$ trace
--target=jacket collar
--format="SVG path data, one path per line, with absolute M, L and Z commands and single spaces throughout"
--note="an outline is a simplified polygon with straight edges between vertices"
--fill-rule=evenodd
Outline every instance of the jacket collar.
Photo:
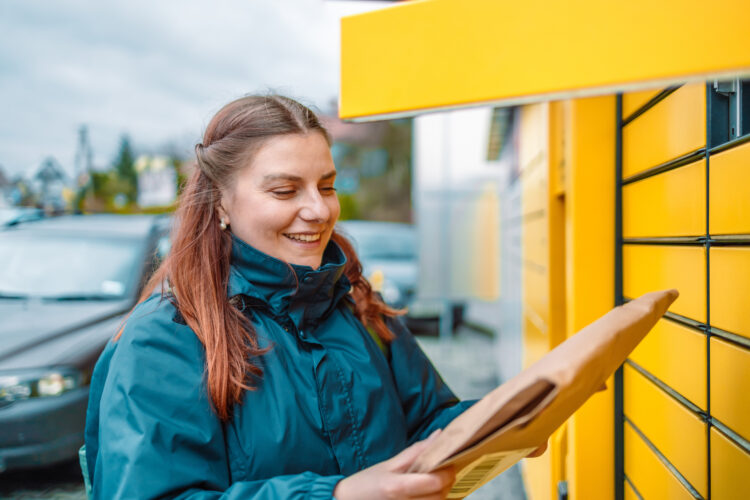
M 299 329 L 310 323 L 318 323 L 350 289 L 350 283 L 343 274 L 346 258 L 343 252 L 336 243 L 330 240 L 324 252 L 321 266 L 317 269 L 307 266 L 286 263 L 256 249 L 232 234 L 231 267 L 228 286 L 228 294 L 230 298 L 239 295 L 247 296 L 263 302 L 276 315 L 288 314 Z

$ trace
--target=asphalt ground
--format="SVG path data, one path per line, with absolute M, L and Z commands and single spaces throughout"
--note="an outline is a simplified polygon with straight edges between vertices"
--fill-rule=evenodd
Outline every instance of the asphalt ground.
M 419 343 L 447 384 L 460 399 L 479 399 L 499 385 L 500 379 L 498 360 L 502 358 L 502 353 L 498 353 L 495 340 L 484 333 L 479 333 L 462 325 L 450 340 L 442 341 L 436 337 L 418 337 Z M 519 466 L 516 464 L 466 498 L 470 500 L 527 500 Z
M 492 338 L 465 327 L 460 327 L 453 337 L 443 342 L 439 338 L 422 336 L 418 337 L 420 344 L 446 382 L 460 399 L 476 399 L 482 397 L 498 385 L 499 379 L 496 344 Z M 29 471 L 11 472 L 0 475 L 0 499 L 19 500 L 43 499 L 68 500 L 85 500 L 86 498 L 77 462 L 70 462 L 54 467 Z M 526 500 L 525 494 L 518 466 L 514 466 L 468 497 L 471 500 Z

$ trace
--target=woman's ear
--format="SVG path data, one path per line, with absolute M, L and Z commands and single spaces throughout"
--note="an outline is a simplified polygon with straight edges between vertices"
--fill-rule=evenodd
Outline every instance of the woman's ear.
M 228 226 L 230 223 L 229 215 L 228 214 L 224 207 L 225 200 L 222 198 L 216 208 L 217 214 L 219 218 L 222 222 Z

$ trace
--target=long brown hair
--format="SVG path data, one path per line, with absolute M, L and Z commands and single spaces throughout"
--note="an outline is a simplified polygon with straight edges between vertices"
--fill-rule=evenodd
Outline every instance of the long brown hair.
M 223 420 L 230 418 L 233 404 L 241 403 L 243 390 L 254 390 L 248 379 L 250 375 L 261 376 L 263 371 L 250 359 L 264 354 L 266 350 L 260 349 L 255 331 L 248 319 L 227 298 L 232 239 L 228 231 L 222 231 L 216 209 L 219 203 L 221 191 L 231 187 L 237 174 L 268 139 L 285 134 L 321 133 L 330 145 L 330 137 L 313 112 L 298 102 L 282 96 L 244 96 L 224 106 L 208 124 L 201 144 L 196 145 L 197 167 L 185 185 L 175 217 L 178 222 L 172 234 L 172 246 L 169 254 L 144 287 L 139 303 L 151 296 L 157 288 L 166 282 L 180 314 L 205 347 L 207 388 L 218 415 Z M 402 312 L 389 307 L 373 293 L 371 286 L 362 274 L 362 266 L 351 243 L 343 236 L 334 231 L 331 240 L 341 248 L 347 259 L 344 272 L 352 285 L 351 294 L 355 302 L 354 314 L 364 325 L 372 328 L 385 343 L 391 341 L 394 336 L 384 321 L 384 316 L 395 316 Z

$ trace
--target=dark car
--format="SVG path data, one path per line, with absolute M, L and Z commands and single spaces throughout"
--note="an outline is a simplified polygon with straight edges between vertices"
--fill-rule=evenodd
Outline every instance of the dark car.
M 421 300 L 418 295 L 419 268 L 417 235 L 414 225 L 404 223 L 355 220 L 338 222 L 338 227 L 354 244 L 363 267 L 363 273 L 388 304 L 397 308 L 407 308 L 406 323 L 415 334 L 437 335 L 439 331 L 439 321 L 442 310 L 441 304 L 430 301 Z M 453 330 L 463 321 L 464 304 L 454 302 L 451 306 Z
M 168 218 L 153 216 L 88 215 L 84 216 L 67 216 L 18 225 L 0 233 L 0 388 L 0 471 L 49 465 L 74 458 L 83 440 L 89 381 L 94 365 L 105 345 L 117 330 L 125 315 L 135 303 L 139 292 L 158 260 L 159 248 L 166 249 Z
M 399 308 L 407 307 L 414 299 L 418 277 L 417 242 L 413 225 L 402 223 L 350 220 L 338 222 L 338 227 L 353 243 L 362 264 L 364 274 L 377 290 L 381 292 L 384 299 L 389 305 Z
M 0 208 L 0 229 L 12 226 L 26 222 L 35 221 L 44 218 L 44 213 L 41 209 L 30 207 L 6 207 Z

